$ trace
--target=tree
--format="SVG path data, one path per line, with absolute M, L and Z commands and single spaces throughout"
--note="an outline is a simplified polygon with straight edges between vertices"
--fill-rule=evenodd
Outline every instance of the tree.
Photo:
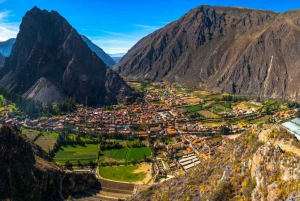
M 82 165 L 80 161 L 78 159 L 77 161 L 77 165 L 78 167 L 82 167 Z
M 223 135 L 227 135 L 231 133 L 231 129 L 224 125 L 222 125 L 220 129 L 220 134 Z
M 65 167 L 67 168 L 71 168 L 72 166 L 72 165 L 69 161 L 68 159 L 65 163 Z

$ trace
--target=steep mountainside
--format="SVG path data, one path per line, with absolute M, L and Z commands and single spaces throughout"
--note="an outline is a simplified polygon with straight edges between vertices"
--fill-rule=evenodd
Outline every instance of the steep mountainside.
M 0 53 L 6 57 L 8 57 L 10 55 L 13 45 L 14 44 L 16 40 L 15 38 L 13 38 L 9 39 L 10 40 L 0 42 Z
M 77 32 L 64 18 L 54 11 L 49 12 L 35 7 L 27 12 L 23 18 L 17 38 L 10 55 L 6 60 L 4 66 L 0 71 L 0 83 L 5 86 L 8 90 L 22 95 L 27 98 L 32 98 L 44 103 L 51 102 L 53 103 L 61 101 L 67 96 L 74 97 L 77 102 L 83 103 L 88 96 L 90 104 L 107 104 L 127 101 L 134 98 L 134 92 L 117 73 L 107 67 L 99 57 L 93 52 L 89 48 Z
M 5 61 L 5 57 L 1 54 L 0 55 L 0 67 L 1 69 L 4 65 Z
M 110 67 L 113 67 L 116 63 L 110 56 L 103 51 L 100 47 L 96 45 L 90 40 L 85 36 L 83 35 L 81 35 L 81 37 L 88 46 L 105 64 Z
M 64 171 L 58 166 L 52 162 L 50 162 L 48 154 L 24 135 L 15 127 L 4 126 L 0 128 L 0 200 L 5 200 L 7 199 L 16 201 L 49 200 L 57 200 L 62 198 L 66 198 L 70 195 L 77 193 L 86 189 L 97 180 L 93 174 L 82 174 L 68 173 Z
M 134 79 L 146 79 L 157 81 L 177 82 L 187 86 L 200 87 L 206 90 L 239 94 L 250 94 L 263 97 L 282 98 L 300 100 L 299 92 L 300 66 L 300 43 L 298 39 L 300 35 L 300 10 L 283 13 L 230 7 L 219 7 L 201 6 L 192 10 L 176 21 L 142 39 L 132 48 L 128 52 L 114 68 L 122 76 Z
M 300 183 L 300 170 L 299 166 L 300 156 L 300 143 L 292 136 L 278 126 L 271 126 L 267 125 L 263 128 L 254 128 L 244 133 L 235 140 L 224 139 L 221 151 L 217 151 L 212 157 L 202 161 L 197 167 L 173 179 L 151 187 L 146 191 L 140 193 L 134 196 L 131 201 L 169 200 L 172 201 L 179 200 L 202 201 L 210 200 L 211 201 L 224 201 L 233 200 L 278 201 L 297 196 Z

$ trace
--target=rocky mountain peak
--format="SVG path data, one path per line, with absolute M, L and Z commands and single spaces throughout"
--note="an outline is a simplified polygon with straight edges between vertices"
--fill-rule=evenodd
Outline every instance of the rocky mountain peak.
M 120 76 L 110 70 L 105 64 L 86 44 L 77 32 L 60 14 L 55 11 L 49 12 L 35 7 L 27 12 L 23 18 L 17 38 L 10 55 L 6 60 L 4 67 L 0 70 L 0 83 L 10 91 L 21 94 L 26 98 L 32 98 L 43 103 L 51 102 L 56 103 L 62 101 L 66 96 L 74 97 L 78 103 L 83 103 L 87 97 L 92 104 L 108 104 L 131 100 L 135 97 L 133 90 L 126 84 Z

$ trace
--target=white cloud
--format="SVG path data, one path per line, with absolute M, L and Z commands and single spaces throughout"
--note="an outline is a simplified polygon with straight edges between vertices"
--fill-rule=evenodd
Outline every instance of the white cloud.
M 104 30 L 100 30 L 103 32 L 111 35 L 119 36 L 123 36 L 128 37 L 129 35 L 121 33 L 113 32 Z
M 15 38 L 17 35 L 19 31 L 19 23 L 15 23 L 11 22 L 8 21 L 8 17 L 11 15 L 10 12 L 11 11 L 2 11 L 4 12 L 0 12 L 0 41 L 4 41 L 9 39 L 11 38 Z M 2 2 L 4 2 L 0 0 L 0 4 Z
M 148 25 L 138 24 L 134 24 L 135 27 L 139 27 L 147 30 L 156 30 L 160 28 L 161 27 Z
M 100 38 L 94 37 L 90 37 L 88 38 L 92 40 L 91 41 L 100 47 L 107 53 L 111 54 L 120 53 L 126 53 L 138 40 L 139 39 L 133 40 L 115 39 Z

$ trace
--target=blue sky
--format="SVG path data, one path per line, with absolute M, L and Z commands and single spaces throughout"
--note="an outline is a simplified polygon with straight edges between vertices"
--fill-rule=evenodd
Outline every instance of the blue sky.
M 209 5 L 236 6 L 276 11 L 283 12 L 288 10 L 300 8 L 300 1 L 294 0 L 287 1 L 271 0 L 253 0 L 251 1 L 229 0 L 139 0 L 52 0 L 0 0 L 0 42 L 16 36 L 18 32 L 18 28 L 26 11 L 30 10 L 33 6 L 37 6 L 42 9 L 58 11 L 61 15 L 67 19 L 72 26 L 76 28 L 78 32 L 88 37 L 96 44 L 102 48 L 108 53 L 116 53 L 127 52 L 138 40 L 157 29 L 163 27 L 168 23 L 177 19 L 191 9 L 201 5 Z

